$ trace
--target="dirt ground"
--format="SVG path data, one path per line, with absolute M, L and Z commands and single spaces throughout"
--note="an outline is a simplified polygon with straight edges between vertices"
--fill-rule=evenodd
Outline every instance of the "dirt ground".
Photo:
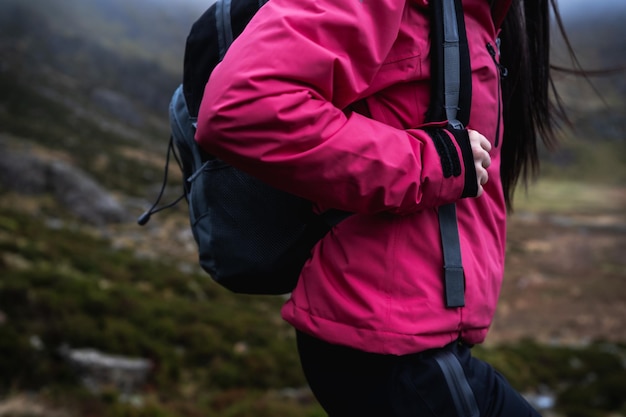
M 494 324 L 486 341 L 486 345 L 512 342 L 524 338 L 530 338 L 546 343 L 580 344 L 598 339 L 626 343 L 626 187 L 588 187 L 559 182 L 538 184 L 526 201 L 520 198 L 520 207 L 510 216 L 508 230 L 507 265 L 500 303 Z M 142 256 L 156 258 L 165 253 L 186 261 L 190 265 L 196 265 L 196 249 L 185 214 L 182 209 L 178 216 L 158 219 L 139 232 L 135 226 L 111 233 L 117 246 L 134 248 Z
M 579 344 L 599 339 L 626 343 L 626 211 L 614 210 L 594 210 L 594 214 L 578 215 L 535 214 L 519 213 L 511 216 L 509 228 L 507 268 L 499 307 L 494 325 L 488 339 L 487 344 L 495 344 L 529 337 L 547 343 Z

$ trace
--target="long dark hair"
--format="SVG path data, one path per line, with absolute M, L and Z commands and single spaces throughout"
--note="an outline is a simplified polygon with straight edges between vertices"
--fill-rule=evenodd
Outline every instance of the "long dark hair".
M 520 181 L 525 184 L 539 172 L 539 149 L 541 141 L 548 148 L 554 148 L 557 143 L 557 128 L 563 123 L 567 123 L 567 117 L 551 76 L 550 51 L 551 9 L 558 28 L 563 38 L 576 67 L 580 68 L 564 30 L 562 21 L 555 0 L 514 0 L 502 26 L 501 39 L 501 62 L 508 70 L 508 75 L 503 81 L 503 96 L 504 138 L 501 153 L 502 157 L 501 176 L 507 208 L 512 211 L 514 190 Z

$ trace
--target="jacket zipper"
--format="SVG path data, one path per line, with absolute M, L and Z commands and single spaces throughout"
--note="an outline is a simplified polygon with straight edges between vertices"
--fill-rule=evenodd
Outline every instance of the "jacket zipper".
M 501 80 L 508 75 L 508 69 L 504 66 L 499 63 L 497 59 L 497 55 L 496 48 L 499 50 L 500 45 L 500 41 L 499 37 L 496 41 L 496 46 L 495 48 L 490 42 L 486 46 L 488 51 L 491 56 L 499 75 L 498 80 L 498 105 L 497 120 L 495 136 L 495 147 L 498 147 L 499 141 L 500 132 L 501 124 L 501 112 L 502 108 L 501 97 Z

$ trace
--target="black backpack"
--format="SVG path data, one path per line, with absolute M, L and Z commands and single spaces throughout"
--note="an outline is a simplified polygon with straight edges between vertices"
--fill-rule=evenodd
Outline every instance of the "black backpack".
M 311 202 L 272 187 L 203 151 L 194 140 L 196 121 L 205 86 L 213 69 L 222 59 L 228 48 L 266 0 L 217 0 L 193 25 L 186 42 L 182 83 L 173 94 L 169 107 L 171 134 L 168 157 L 174 153 L 183 173 L 184 183 L 184 195 L 173 203 L 157 209 L 159 200 L 137 220 L 140 225 L 146 224 L 152 214 L 175 204 L 185 196 L 189 206 L 190 225 L 198 248 L 200 265 L 218 283 L 234 292 L 252 294 L 286 294 L 294 288 L 301 270 L 316 242 L 337 223 L 350 214 L 339 211 L 330 211 L 321 215 L 314 214 Z
M 193 25 L 186 42 L 182 83 L 173 94 L 169 108 L 171 131 L 167 160 L 174 154 L 183 173 L 184 192 L 180 199 L 157 209 L 163 189 L 154 204 L 137 220 L 140 225 L 146 224 L 152 214 L 176 204 L 184 197 L 188 202 L 191 228 L 198 247 L 200 265 L 219 284 L 237 293 L 258 294 L 284 294 L 293 290 L 302 268 L 315 244 L 335 225 L 351 214 L 334 209 L 316 216 L 313 212 L 311 202 L 272 187 L 203 151 L 194 140 L 196 122 L 205 86 L 214 68 L 223 58 L 228 48 L 267 0 L 217 0 Z M 432 60 L 437 78 L 433 83 L 433 94 L 429 118 L 436 120 L 456 120 L 456 108 L 463 108 L 468 103 L 458 103 L 458 91 L 449 91 L 449 85 L 460 85 L 459 66 L 445 66 L 450 51 L 458 53 L 458 36 L 455 8 L 460 8 L 459 0 L 440 0 L 433 9 L 434 43 L 439 47 L 433 49 L 436 59 Z M 440 209 L 440 219 L 445 262 L 446 299 L 449 307 L 463 306 L 464 285 L 454 204 Z M 457 48 L 450 47 L 450 33 L 457 35 Z M 452 16 L 452 20 L 445 23 L 444 16 Z M 460 123 L 450 128 L 463 127 Z M 450 99 L 457 100 L 450 106 Z M 444 41 L 447 45 L 444 53 Z

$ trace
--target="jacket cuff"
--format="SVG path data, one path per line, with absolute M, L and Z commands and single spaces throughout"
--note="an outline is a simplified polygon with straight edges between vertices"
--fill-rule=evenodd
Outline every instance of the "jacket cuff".
M 466 129 L 461 130 L 449 128 L 429 128 L 425 130 L 431 138 L 434 144 L 440 159 L 443 174 L 443 178 L 458 177 L 464 172 L 464 185 L 461 198 L 470 197 L 475 197 L 478 192 L 477 178 L 474 166 L 473 156 L 469 139 L 469 135 Z
M 474 165 L 474 159 L 467 129 L 458 130 L 458 129 L 447 128 L 446 130 L 453 136 L 461 152 L 463 161 L 465 178 L 464 188 L 462 193 L 461 198 L 470 197 L 476 197 L 478 193 L 478 187 L 476 171 Z

